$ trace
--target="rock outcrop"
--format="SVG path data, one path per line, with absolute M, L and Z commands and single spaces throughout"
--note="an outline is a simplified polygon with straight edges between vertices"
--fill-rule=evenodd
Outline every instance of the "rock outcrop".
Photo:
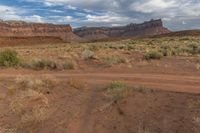
M 37 43 L 37 41 L 40 40 L 46 42 L 58 42 L 62 41 L 67 42 L 71 42 L 75 41 L 78 42 L 96 40 L 115 38 L 119 38 L 119 39 L 128 37 L 149 36 L 158 35 L 171 32 L 168 29 L 163 27 L 163 24 L 161 19 L 157 20 L 153 20 L 145 22 L 141 24 L 135 24 L 131 23 L 131 24 L 125 26 L 113 27 L 85 27 L 79 28 L 72 30 L 72 27 L 69 25 L 60 25 L 45 23 L 29 23 L 21 21 L 4 21 L 0 20 L 0 44 L 8 43 L 6 42 L 12 43 L 11 40 L 16 40 L 16 42 L 26 43 L 30 41 L 30 42 L 34 42 L 35 39 Z
M 34 23 L 29 23 L 21 21 L 0 21 L 0 37 L 58 37 L 62 39 L 63 41 L 68 42 L 79 40 L 80 38 L 72 32 L 72 29 L 70 25 L 56 25 L 52 24 Z
M 163 26 L 163 23 L 161 19 L 157 19 L 159 20 L 152 20 L 145 22 L 141 24 L 136 24 L 132 23 L 128 25 L 124 26 L 114 27 L 83 27 L 75 29 L 74 28 L 74 33 L 79 36 L 88 40 L 94 40 L 110 38 L 123 37 L 131 37 L 146 36 L 150 36 L 163 34 L 171 32 L 168 29 Z

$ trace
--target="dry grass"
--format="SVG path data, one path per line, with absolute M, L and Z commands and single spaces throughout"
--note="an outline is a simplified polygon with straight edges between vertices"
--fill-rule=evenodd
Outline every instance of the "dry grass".
M 86 82 L 82 81 L 84 80 L 74 78 L 70 78 L 68 81 L 68 85 L 73 88 L 78 89 L 85 89 L 86 87 Z
M 18 54 L 24 63 L 24 66 L 32 69 L 35 65 L 36 70 L 45 69 L 52 70 L 73 69 L 73 62 L 77 62 L 77 65 L 82 64 L 88 65 L 87 59 L 102 59 L 106 56 L 113 56 L 118 55 L 122 58 L 128 59 L 130 58 L 129 54 L 124 53 L 131 53 L 138 52 L 145 55 L 151 51 L 156 51 L 164 56 L 184 56 L 195 57 L 200 55 L 200 41 L 199 37 L 187 37 L 187 39 L 184 37 L 165 37 L 163 38 L 150 38 L 131 40 L 130 39 L 112 42 L 103 42 L 87 43 L 79 44 L 81 43 L 63 44 L 59 44 L 59 46 L 55 44 L 47 45 L 22 46 L 16 46 L 12 47 Z M 116 60 L 111 58 L 107 61 L 109 65 L 117 65 Z M 31 59 L 39 59 L 33 63 Z M 160 57 L 160 55 L 155 57 L 155 53 L 152 58 Z M 6 47 L 1 49 L 4 50 L 11 47 Z M 70 60 L 68 63 L 68 59 Z
M 114 81 L 108 86 L 107 91 L 107 93 L 111 96 L 114 101 L 118 101 L 126 97 L 130 94 L 130 90 L 125 82 L 121 81 Z
M 39 77 L 33 76 L 18 76 L 16 80 L 16 86 L 10 90 L 9 91 L 12 95 L 12 97 L 10 97 L 10 108 L 12 112 L 20 118 L 19 122 L 17 123 L 17 127 L 20 128 L 29 128 L 34 126 L 43 122 L 48 118 L 49 114 L 49 100 L 46 95 L 45 91 L 51 89 L 52 89 L 56 86 L 58 82 L 57 81 L 54 77 L 46 76 Z M 14 89 L 14 93 L 12 92 Z
M 44 122 L 48 117 L 48 109 L 43 107 L 37 106 L 33 108 L 29 114 L 24 114 L 21 118 L 22 125 L 23 124 L 27 126 L 32 126 L 37 124 L 40 123 Z
M 50 76 L 40 76 L 40 78 L 39 78 L 36 76 L 18 76 L 16 79 L 16 84 L 17 82 L 18 89 L 23 89 L 21 90 L 27 89 L 31 89 L 36 90 L 42 92 L 49 90 L 55 87 L 58 83 L 58 82 L 54 77 Z

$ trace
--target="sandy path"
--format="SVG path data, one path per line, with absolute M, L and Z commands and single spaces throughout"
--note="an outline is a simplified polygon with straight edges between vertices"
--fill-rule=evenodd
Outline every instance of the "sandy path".
M 148 88 L 165 90 L 170 91 L 179 92 L 196 93 L 200 93 L 200 77 L 199 75 L 183 74 L 185 75 L 179 74 L 168 74 L 148 73 L 149 74 L 143 73 L 134 73 L 136 72 L 128 73 L 116 73 L 112 72 L 106 73 L 92 72 L 94 73 L 88 72 L 75 72 L 71 73 L 65 72 L 58 72 L 40 73 L 36 72 L 31 74 L 35 75 L 40 76 L 41 74 L 49 76 L 54 76 L 61 80 L 66 80 L 71 77 L 79 79 L 82 79 L 88 82 L 88 83 L 98 85 L 98 86 L 107 84 L 114 80 L 122 80 L 126 82 L 132 86 L 137 85 L 142 85 Z M 24 73 L 22 72 L 24 71 L 17 71 L 8 73 L 7 71 L 5 72 L 1 72 L 0 74 L 0 78 L 5 78 L 12 79 L 16 77 L 18 75 L 29 75 L 28 72 Z

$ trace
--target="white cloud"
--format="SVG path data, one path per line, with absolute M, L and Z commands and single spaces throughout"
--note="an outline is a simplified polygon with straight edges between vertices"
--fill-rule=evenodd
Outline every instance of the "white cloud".
M 23 9 L 15 7 L 8 6 L 2 5 L 0 5 L 0 19 L 7 20 L 21 20 L 31 22 L 44 22 L 43 19 L 44 18 L 38 15 L 23 16 L 24 13 L 27 13 L 27 11 Z
M 90 25 L 94 26 L 103 25 L 117 25 L 126 24 L 130 22 L 135 22 L 133 23 L 140 22 L 154 18 L 163 18 L 164 22 L 166 25 L 175 29 L 183 29 L 192 27 L 188 25 L 193 25 L 193 27 L 199 27 L 198 21 L 200 17 L 200 4 L 199 0 L 93 0 L 87 1 L 89 0 L 17 0 L 22 1 L 41 3 L 41 7 L 47 6 L 48 9 L 46 9 L 49 16 L 44 16 L 43 19 L 41 13 L 41 18 L 37 17 L 30 17 L 27 16 L 28 19 L 38 21 L 52 22 L 63 23 L 69 23 L 81 25 Z M 5 7 L 0 9 L 0 18 L 4 17 L 5 18 L 20 18 L 21 15 L 18 12 L 17 14 L 15 9 L 6 7 L 6 8 L 10 9 L 6 12 Z M 51 8 L 51 12 L 59 13 L 59 9 L 60 10 L 67 14 L 67 10 L 74 10 L 73 14 L 69 14 L 73 16 L 64 16 L 51 17 L 51 14 L 49 12 Z M 56 8 L 57 5 L 61 6 L 61 9 Z M 182 22 L 186 22 L 186 23 L 183 27 L 182 23 Z M 73 18 L 76 16 L 81 18 Z M 182 27 L 180 28 L 179 25 L 182 25 Z
M 150 13 L 158 11 L 169 8 L 176 7 L 178 6 L 178 3 L 174 0 L 167 0 L 169 1 L 163 0 L 150 0 L 146 1 L 141 1 L 133 3 L 132 3 L 130 7 L 131 9 L 132 10 L 145 13 Z
M 50 17 L 46 18 L 46 21 L 49 21 L 53 23 L 68 23 L 69 24 L 73 22 L 77 22 L 80 21 L 80 20 L 71 16 L 48 16 Z
M 38 15 L 31 15 L 33 16 L 29 16 L 23 17 L 24 22 L 25 21 L 32 22 L 44 23 L 45 22 L 43 17 L 42 17 Z

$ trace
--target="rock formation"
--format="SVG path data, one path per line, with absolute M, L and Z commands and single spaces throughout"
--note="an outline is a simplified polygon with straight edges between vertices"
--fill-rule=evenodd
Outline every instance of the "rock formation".
M 15 40 L 21 42 L 21 43 L 32 42 L 40 40 L 48 43 L 49 42 L 58 42 L 62 41 L 67 42 L 78 41 L 76 42 L 85 41 L 98 40 L 102 39 L 119 38 L 132 37 L 149 36 L 158 35 L 171 32 L 168 29 L 163 27 L 163 24 L 161 19 L 157 20 L 153 20 L 145 22 L 141 24 L 135 24 L 131 23 L 131 24 L 125 26 L 113 27 L 86 27 L 78 28 L 73 31 L 70 25 L 59 25 L 44 23 L 29 23 L 21 21 L 4 21 L 0 20 L 0 44 L 8 43 L 6 42 L 13 43 L 9 40 Z
M 161 19 L 157 19 L 159 20 L 152 20 L 145 22 L 141 24 L 135 24 L 131 23 L 131 24 L 125 26 L 113 27 L 84 27 L 75 29 L 74 32 L 76 34 L 79 36 L 88 40 L 95 40 L 108 38 L 125 37 L 129 37 L 148 36 L 158 35 L 171 32 L 167 29 L 168 28 L 163 27 L 163 23 Z
M 21 21 L 0 21 L 0 37 L 58 37 L 62 39 L 63 41 L 68 42 L 79 40 L 80 38 L 72 32 L 72 29 L 70 25 L 56 25 L 52 24 L 34 23 L 29 23 Z

